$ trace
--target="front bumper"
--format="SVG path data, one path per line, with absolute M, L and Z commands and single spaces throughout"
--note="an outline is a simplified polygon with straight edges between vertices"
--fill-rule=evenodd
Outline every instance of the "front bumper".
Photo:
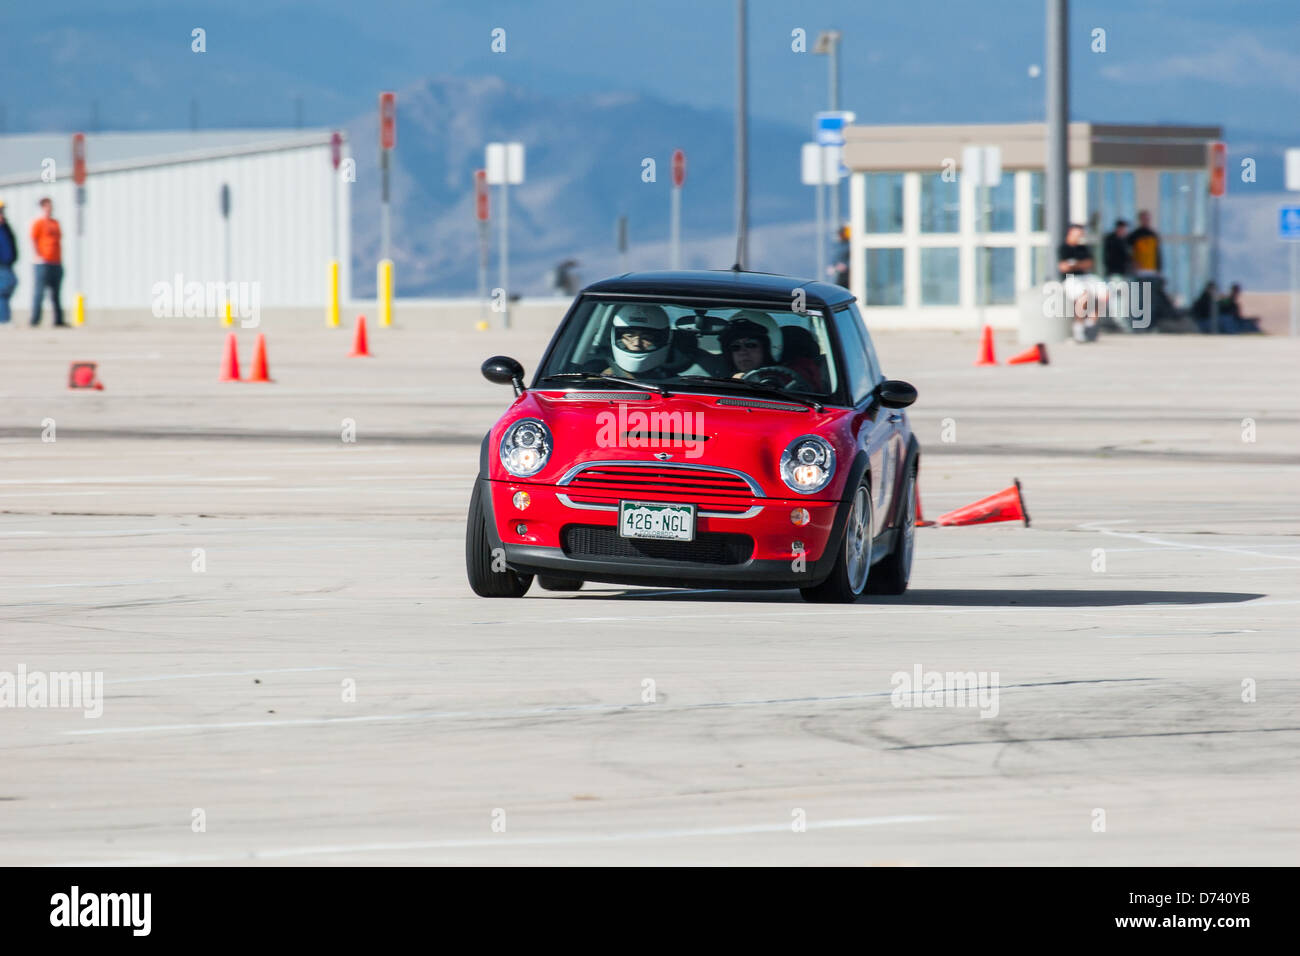
M 659 586 L 751 588 L 796 588 L 817 585 L 831 572 L 847 509 L 837 500 L 755 498 L 742 510 L 733 502 L 710 501 L 707 497 L 689 499 L 697 505 L 696 538 L 702 545 L 648 549 L 661 554 L 615 553 L 592 554 L 574 544 L 599 538 L 607 544 L 627 544 L 617 537 L 617 505 L 601 507 L 577 499 L 568 487 L 481 479 L 492 545 L 502 547 L 507 564 L 517 572 L 572 577 L 614 583 Z M 809 523 L 796 527 L 789 518 L 796 507 L 809 511 Z M 526 491 L 531 499 L 526 509 L 518 509 L 512 501 L 517 491 Z M 632 552 L 634 547 L 604 548 L 610 552 Z M 645 500 L 673 500 L 673 496 L 646 496 Z M 737 513 L 724 515 L 719 509 L 726 507 Z M 724 539 L 727 546 L 711 546 Z

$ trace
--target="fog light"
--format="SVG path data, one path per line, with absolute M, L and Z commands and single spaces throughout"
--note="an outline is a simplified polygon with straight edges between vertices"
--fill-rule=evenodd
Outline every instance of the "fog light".
M 523 511 L 528 508 L 531 500 L 529 494 L 525 491 L 518 491 L 513 496 L 512 501 L 516 509 Z
M 790 519 L 792 523 L 797 526 L 802 526 L 808 524 L 810 520 L 810 514 L 808 510 L 803 508 L 796 508 L 791 511 Z
M 521 535 L 525 535 L 527 532 L 527 525 L 523 522 L 516 524 L 515 529 L 516 534 Z

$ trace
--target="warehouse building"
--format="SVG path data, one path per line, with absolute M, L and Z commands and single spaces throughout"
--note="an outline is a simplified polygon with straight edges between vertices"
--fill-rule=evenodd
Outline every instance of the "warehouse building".
M 993 326 L 1012 327 L 1018 322 L 1017 296 L 1056 274 L 1043 214 L 1047 130 L 1042 122 L 1004 125 L 848 126 L 845 132 L 844 163 L 850 172 L 851 290 L 870 310 L 876 326 L 970 328 L 979 309 Z M 1068 129 L 1068 160 L 1070 171 L 1070 221 L 1083 223 L 1101 269 L 1100 241 L 1120 217 L 1134 224 L 1138 210 L 1148 210 L 1161 240 L 1167 293 L 1179 304 L 1191 302 L 1209 277 L 1208 144 L 1223 137 L 1219 127 L 1109 125 L 1071 122 Z M 987 189 L 983 210 L 977 216 L 976 187 L 960 176 L 961 157 L 967 146 L 999 146 L 1001 153 L 1001 183 Z
M 328 263 L 336 254 L 341 263 L 350 262 L 348 181 L 334 173 L 332 131 L 295 129 L 85 134 L 84 236 L 77 238 L 78 216 L 70 134 L 0 135 L 0 199 L 20 247 L 17 288 L 12 299 L 16 320 L 25 320 L 32 298 L 34 256 L 29 233 L 41 197 L 50 196 L 63 233 L 63 305 L 69 311 L 77 291 L 85 293 L 87 310 L 153 310 L 161 290 L 199 284 L 208 289 L 231 282 L 254 285 L 262 307 L 326 306 L 328 295 Z M 340 277 L 342 299 L 349 299 L 349 268 L 343 267 Z M 222 216 L 222 187 L 228 188 L 228 218 Z M 349 166 L 344 143 L 343 174 Z

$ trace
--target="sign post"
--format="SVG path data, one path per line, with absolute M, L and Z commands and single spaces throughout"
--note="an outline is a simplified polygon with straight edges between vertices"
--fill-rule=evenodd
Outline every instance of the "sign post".
M 670 269 L 681 270 L 680 218 L 681 214 L 681 191 L 686 175 L 686 158 L 683 150 L 677 148 L 672 155 L 672 180 L 670 230 L 671 236 Z
M 392 326 L 393 264 L 390 257 L 390 154 L 396 143 L 396 119 L 395 92 L 381 92 L 379 99 L 379 122 L 381 162 L 381 257 L 378 266 L 377 283 L 379 298 L 380 326 Z
M 223 231 L 224 263 L 223 276 L 226 285 L 223 294 L 224 303 L 222 325 L 228 327 L 233 326 L 232 304 L 230 300 L 231 265 L 231 236 L 230 227 L 231 193 L 229 183 L 223 183 L 219 191 L 219 207 L 223 222 Z
M 617 249 L 620 255 L 620 271 L 625 273 L 628 271 L 627 266 L 627 251 L 628 247 L 627 230 L 627 216 L 623 215 L 618 218 L 616 225 L 616 243 Z
M 816 142 L 831 154 L 823 159 L 835 172 L 834 176 L 826 179 L 823 184 L 830 187 L 829 222 L 831 232 L 837 234 L 841 224 L 839 218 L 839 183 L 842 177 L 841 160 L 844 143 L 844 127 L 856 120 L 855 114 L 851 111 L 832 110 L 815 113 L 814 131 Z M 825 232 L 818 239 L 820 254 L 824 259 Z M 826 281 L 826 275 L 819 275 L 819 281 Z
M 1226 183 L 1227 145 L 1221 141 L 1208 144 L 1209 173 L 1208 178 L 1208 191 L 1211 198 L 1211 230 L 1210 263 L 1209 274 L 1217 289 L 1219 285 L 1219 268 L 1220 204 L 1219 200 L 1226 192 Z M 1213 333 L 1219 333 L 1218 308 L 1218 296 L 1211 296 L 1210 311 L 1210 328 Z
M 74 181 L 76 188 L 76 257 L 77 273 L 73 281 L 77 290 L 74 302 L 74 324 L 78 326 L 84 325 L 85 317 L 85 302 L 82 283 L 84 273 L 83 258 L 83 243 L 86 165 L 85 158 L 85 138 L 83 133 L 79 132 L 73 135 L 72 146 L 74 173 Z
M 479 250 L 478 279 L 478 296 L 480 304 L 480 320 L 486 320 L 487 296 L 487 273 L 489 249 L 489 224 L 490 202 L 486 171 L 480 168 L 474 172 L 475 198 L 475 214 L 478 226 Z
M 984 327 L 984 299 L 991 281 L 991 257 L 981 243 L 984 231 L 984 219 L 988 205 L 988 187 L 999 185 L 1001 178 L 1001 152 L 999 146 L 968 146 L 963 149 L 962 174 L 975 186 L 975 222 L 977 267 L 975 271 L 976 281 L 976 303 L 978 327 Z M 978 268 L 978 259 L 982 251 L 985 260 L 983 269 Z
M 331 221 L 332 225 L 331 246 L 331 260 L 329 264 L 329 287 L 327 319 L 327 325 L 332 328 L 339 327 L 339 224 L 338 201 L 339 181 L 338 172 L 341 163 L 343 136 L 337 129 L 331 136 L 331 159 L 332 169 L 330 193 L 331 197 Z
M 510 328 L 508 269 L 508 186 L 521 184 L 524 179 L 524 165 L 525 157 L 523 143 L 489 143 L 486 148 L 485 163 L 487 184 L 500 186 L 501 213 L 499 266 L 500 286 L 503 297 L 503 323 L 505 328 Z

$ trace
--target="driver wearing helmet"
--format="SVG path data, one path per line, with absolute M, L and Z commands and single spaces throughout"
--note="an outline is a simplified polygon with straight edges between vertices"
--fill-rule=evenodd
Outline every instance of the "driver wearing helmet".
M 809 383 L 794 370 L 781 363 L 783 352 L 783 334 L 780 327 L 769 314 L 753 309 L 741 309 L 731 315 L 729 326 L 719 334 L 719 339 L 725 358 L 729 362 L 733 378 L 742 378 L 771 386 L 801 390 L 811 390 Z
M 655 379 L 671 377 L 681 370 L 683 357 L 675 354 L 675 333 L 665 309 L 653 304 L 628 304 L 619 309 L 611 323 L 609 349 L 613 364 L 601 374 L 640 379 Z

